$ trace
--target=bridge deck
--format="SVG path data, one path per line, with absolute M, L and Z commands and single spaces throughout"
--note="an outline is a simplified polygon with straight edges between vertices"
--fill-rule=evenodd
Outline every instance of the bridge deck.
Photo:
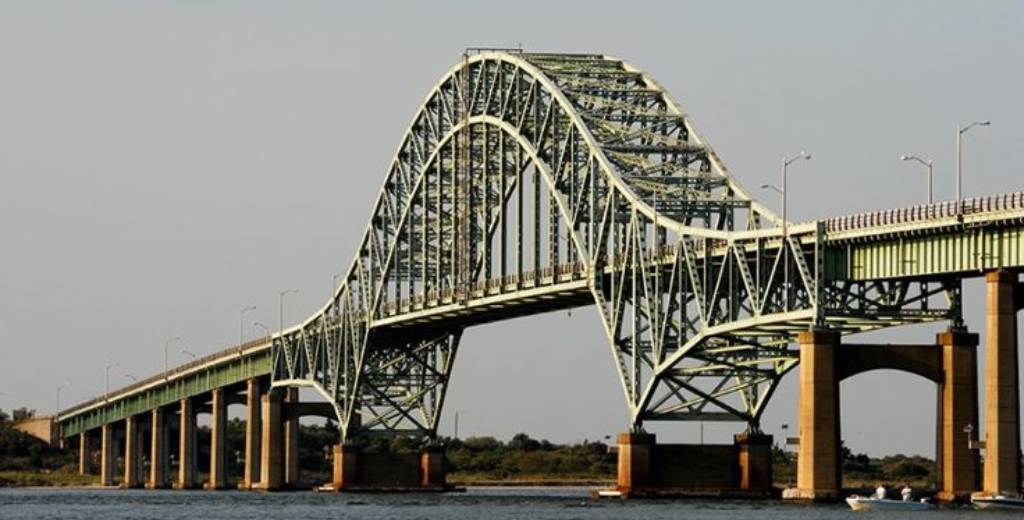
M 962 208 L 952 202 L 860 214 L 823 220 L 827 254 L 837 255 L 843 262 L 829 262 L 840 270 L 826 275 L 848 279 L 925 278 L 940 276 L 979 276 L 986 270 L 1005 268 L 1024 269 L 1024 192 L 964 200 Z M 453 293 L 407 299 L 386 305 L 382 316 L 374 321 L 373 327 L 392 328 L 440 325 L 453 318 L 470 325 L 590 304 L 589 276 L 581 266 L 568 265 L 524 275 L 522 279 L 497 279 L 476 286 L 463 298 Z M 195 360 L 60 412 L 56 419 L 65 437 L 99 425 L 188 397 L 271 373 L 271 337 L 263 337 Z M 816 229 L 815 223 L 792 225 L 792 234 L 814 241 L 808 230 Z M 651 257 L 666 262 L 673 253 L 669 249 Z

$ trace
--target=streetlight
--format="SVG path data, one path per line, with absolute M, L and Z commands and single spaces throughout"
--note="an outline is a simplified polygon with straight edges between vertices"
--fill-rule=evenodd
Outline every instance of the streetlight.
M 197 355 L 190 351 L 184 348 L 183 348 L 178 351 L 182 354 L 190 356 L 193 360 L 197 359 Z
M 811 160 L 811 155 L 802 150 L 798 155 L 788 158 L 783 155 L 782 162 L 782 185 L 781 190 L 783 218 L 783 240 L 784 244 L 783 251 L 784 256 L 783 260 L 784 274 L 784 311 L 789 311 L 789 296 L 790 290 L 789 281 L 788 252 L 789 247 L 788 240 L 788 166 L 794 162 L 801 160 Z
M 70 384 L 66 382 L 65 383 L 59 384 L 56 389 L 56 409 L 54 415 L 56 416 L 60 414 L 61 408 L 61 390 L 65 388 L 69 388 Z
M 105 366 L 105 400 L 109 402 L 109 373 L 111 368 L 115 367 L 119 364 L 115 362 Z
M 962 204 L 962 172 L 963 168 L 962 151 L 962 138 L 965 133 L 975 126 L 988 126 L 992 123 L 988 120 L 979 120 L 964 126 L 957 125 L 956 154 L 956 171 L 957 177 L 956 181 L 957 203 L 958 214 L 962 214 L 963 205 Z
M 279 291 L 279 330 L 283 336 L 283 315 L 284 297 L 288 294 L 293 293 L 297 293 L 300 291 L 296 288 Z
M 911 155 L 901 155 L 901 161 L 916 161 L 927 167 L 928 179 L 927 191 L 928 197 L 928 203 L 929 205 L 933 204 L 933 164 L 932 160 L 925 160 L 917 156 Z
M 253 327 L 257 327 L 263 329 L 264 332 L 266 336 L 270 336 L 271 334 L 269 327 L 258 321 L 253 321 L 252 323 Z
M 182 336 L 176 336 L 169 339 L 165 342 L 164 353 L 164 375 L 165 381 L 168 377 L 169 367 L 169 359 L 168 353 L 169 347 L 172 342 L 182 340 Z
M 138 378 L 135 376 L 131 374 L 125 373 L 124 376 L 129 379 L 133 382 L 138 382 Z
M 243 329 L 244 317 L 245 313 L 252 310 L 256 310 L 256 305 L 249 305 L 239 310 L 239 345 L 242 345 L 244 342 L 244 334 Z

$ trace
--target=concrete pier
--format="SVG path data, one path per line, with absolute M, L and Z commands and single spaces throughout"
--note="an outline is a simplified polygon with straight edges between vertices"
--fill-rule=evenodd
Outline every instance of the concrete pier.
M 227 438 L 226 434 L 227 426 L 227 401 L 223 387 L 212 390 L 212 403 L 210 456 L 209 479 L 205 487 L 212 490 L 223 489 L 227 487 Z
M 1015 495 L 1020 493 L 1020 440 L 1016 300 L 1016 293 L 1018 289 L 1018 276 L 1014 273 L 998 271 L 986 273 L 987 297 L 986 327 L 985 412 L 985 454 L 983 488 L 983 494 L 1011 493 Z
M 618 434 L 618 457 L 617 488 L 624 493 L 629 493 L 636 489 L 646 488 L 651 485 L 651 458 L 655 442 L 655 436 L 651 434 L 626 432 Z
M 112 486 L 116 485 L 115 476 L 116 467 L 115 451 L 114 426 L 110 423 L 104 423 L 101 428 L 100 484 L 103 486 Z
M 158 407 L 151 410 L 150 431 L 150 466 L 149 477 L 145 487 L 151 489 L 161 489 L 167 487 L 167 475 L 169 463 L 165 418 L 163 408 Z
M 242 481 L 239 485 L 239 489 L 251 489 L 259 484 L 261 477 L 260 463 L 261 459 L 261 432 L 262 428 L 261 417 L 261 385 L 258 379 L 254 378 L 247 381 L 246 398 L 246 427 L 244 454 L 244 465 Z
M 334 445 L 334 458 L 333 485 L 334 491 L 370 491 L 374 492 L 443 491 L 447 489 L 445 455 L 443 446 L 429 446 L 419 453 L 366 453 L 354 445 Z
M 421 456 L 421 478 L 420 487 L 427 489 L 443 489 L 447 487 L 446 474 L 446 462 L 444 446 L 438 445 L 429 445 L 423 449 Z
M 629 432 L 618 435 L 618 475 L 616 489 L 624 497 L 692 497 L 697 496 L 747 498 L 766 498 L 774 495 L 770 454 L 772 437 L 753 431 L 735 436 L 733 444 L 657 444 L 654 434 Z
M 840 424 L 839 419 L 839 390 L 836 369 L 836 351 L 840 341 L 839 333 L 826 330 L 814 330 L 800 333 L 798 339 L 800 350 L 798 419 L 799 423 L 799 439 L 797 486 L 794 498 L 817 500 L 832 500 L 838 497 L 841 484 L 839 453 Z
M 737 459 L 739 474 L 739 488 L 745 490 L 771 489 L 773 485 L 773 471 L 771 453 L 773 437 L 760 433 L 747 432 L 739 434 L 734 437 L 734 443 L 737 449 Z
M 79 475 L 85 475 L 92 474 L 94 470 L 92 459 L 92 445 L 90 433 L 87 429 L 79 434 Z
M 137 416 L 128 416 L 125 420 L 123 488 L 133 488 L 140 487 L 142 483 L 142 455 L 141 442 L 142 438 L 138 418 Z
M 282 401 L 280 392 L 270 392 L 262 396 L 262 414 L 261 459 L 260 465 L 261 473 L 259 489 L 264 490 L 278 490 L 282 488 L 284 476 L 283 460 L 284 450 L 283 442 Z
M 283 434 L 284 448 L 284 486 L 290 488 L 296 488 L 300 486 L 299 477 L 299 414 L 283 412 L 284 416 Z M 284 391 L 285 408 L 297 408 L 299 404 L 299 397 L 298 388 L 289 388 Z
M 180 401 L 179 422 L 178 477 L 174 487 L 178 489 L 193 489 L 196 484 L 196 416 L 191 399 L 185 398 Z
M 978 456 L 976 451 L 969 448 L 967 435 L 964 431 L 966 425 L 978 425 L 977 355 L 978 334 L 955 331 L 937 334 L 937 343 L 942 352 L 942 380 L 939 384 L 940 405 L 938 421 L 939 425 L 938 468 L 940 480 L 940 489 L 937 497 L 944 501 L 967 501 L 977 485 Z

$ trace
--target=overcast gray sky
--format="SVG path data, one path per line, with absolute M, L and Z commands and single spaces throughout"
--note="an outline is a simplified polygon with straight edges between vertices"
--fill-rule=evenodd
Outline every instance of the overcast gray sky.
M 68 382 L 64 404 L 101 394 L 105 364 L 118 361 L 111 383 L 118 386 L 161 369 L 164 340 L 177 334 L 199 355 L 237 341 L 239 307 L 256 304 L 252 317 L 276 327 L 278 290 L 296 286 L 301 292 L 287 301 L 286 320 L 293 322 L 316 310 L 326 298 L 334 274 L 347 268 L 398 141 L 426 92 L 468 46 L 516 46 L 542 51 L 598 52 L 614 55 L 650 72 L 681 102 L 734 173 L 750 188 L 776 181 L 779 156 L 807 149 L 815 158 L 792 172 L 790 215 L 802 220 L 919 203 L 926 195 L 922 168 L 897 160 L 903 152 L 935 158 L 938 198 L 952 197 L 955 125 L 979 118 L 992 118 L 993 126 L 972 131 L 967 141 L 967 195 L 1024 190 L 1024 2 L 562 2 L 280 3 L 200 2 L 0 2 L 0 409 L 23 405 L 51 412 L 58 383 Z M 599 319 L 593 309 L 510 321 L 469 330 L 464 337 L 442 428 L 450 434 L 452 413 L 461 412 L 460 434 L 508 437 L 521 430 L 557 441 L 595 439 L 624 429 L 626 410 Z M 854 451 L 933 454 L 934 386 L 912 375 L 877 371 L 843 383 L 843 434 Z M 795 425 L 796 377 L 791 375 L 771 403 L 763 427 L 778 435 L 780 423 Z M 983 299 L 977 282 L 967 286 L 969 324 L 983 334 Z M 697 440 L 697 424 L 672 424 L 655 428 L 667 440 Z M 887 340 L 930 341 L 938 326 L 886 332 Z M 708 424 L 707 440 L 726 441 L 742 424 Z

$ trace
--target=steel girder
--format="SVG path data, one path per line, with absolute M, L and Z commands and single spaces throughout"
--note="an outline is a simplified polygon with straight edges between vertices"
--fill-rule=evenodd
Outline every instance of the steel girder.
M 274 385 L 312 385 L 335 404 L 344 438 L 371 431 L 435 433 L 461 332 L 468 325 L 590 303 L 599 307 L 635 429 L 646 420 L 732 418 L 756 424 L 779 379 L 798 362 L 788 345 L 795 331 L 830 325 L 848 332 L 951 317 L 956 305 L 936 306 L 933 296 L 958 296 L 948 282 L 928 282 L 913 286 L 826 279 L 823 231 L 815 226 L 797 226 L 783 238 L 780 219 L 746 194 L 682 110 L 651 77 L 617 59 L 602 56 L 484 52 L 465 56 L 429 93 L 400 144 L 347 277 L 327 305 L 306 322 L 275 336 Z

